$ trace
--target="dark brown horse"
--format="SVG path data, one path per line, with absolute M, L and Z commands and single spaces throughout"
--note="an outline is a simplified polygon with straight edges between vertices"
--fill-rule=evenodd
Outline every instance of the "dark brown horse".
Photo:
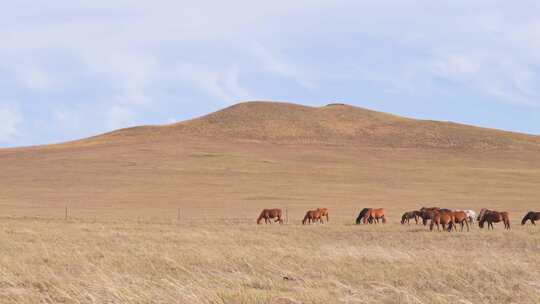
M 318 209 L 314 210 L 308 210 L 302 222 L 303 225 L 313 223 L 311 222 L 316 223 L 317 221 L 321 221 L 322 223 L 321 215 L 321 211 Z
M 535 221 L 540 220 L 540 212 L 537 212 L 529 211 L 524 217 L 521 223 L 523 224 L 521 225 L 525 225 L 528 220 L 530 220 L 533 225 L 537 225 L 535 223 Z
M 383 208 L 372 209 L 370 208 L 364 218 L 364 224 L 368 223 L 370 217 L 371 218 L 372 218 L 374 223 L 379 223 L 379 219 L 381 219 L 383 224 L 387 223 L 386 222 L 385 211 Z
M 510 223 L 509 216 L 508 212 L 500 212 L 486 209 L 482 209 L 480 212 L 479 219 L 479 227 L 482 228 L 484 227 L 484 223 L 487 222 L 488 224 L 488 228 L 489 230 L 490 226 L 493 231 L 494 227 L 493 223 L 497 223 L 502 221 L 504 223 L 505 229 L 510 229 Z
M 440 212 L 436 209 L 426 208 L 422 208 L 420 212 L 420 218 L 422 218 L 422 222 L 425 227 L 429 221 L 434 219 L 436 214 Z M 423 209 L 425 210 L 422 210 Z
M 357 218 L 356 219 L 356 224 L 360 224 L 364 222 L 364 218 L 368 217 L 368 222 L 371 223 L 372 221 L 372 219 L 370 219 L 368 213 L 370 209 L 371 208 L 363 208 L 360 212 Z
M 421 212 L 416 210 L 413 211 L 405 212 L 402 216 L 401 224 L 405 224 L 406 223 L 410 224 L 410 219 L 414 219 L 416 224 L 418 224 L 418 221 L 420 217 Z
M 267 223 L 272 223 L 272 219 L 276 218 L 277 219 L 273 222 L 278 222 L 281 224 L 283 224 L 282 214 L 282 210 L 280 209 L 263 209 L 260 215 L 257 220 L 257 224 L 261 224 L 261 222 L 264 218 L 266 224 Z

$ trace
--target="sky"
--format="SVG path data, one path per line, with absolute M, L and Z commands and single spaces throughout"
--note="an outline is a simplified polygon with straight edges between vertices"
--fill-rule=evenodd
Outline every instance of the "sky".
M 449 1 L 344 1 L 340 0 L 206 1 L 54 0 L 19 0 L 3 2 L 0 14 L 0 147 L 26 146 L 68 141 L 134 125 L 165 124 L 200 116 L 242 101 L 255 100 L 286 101 L 316 106 L 339 102 L 415 118 L 451 121 L 540 135 L 540 1 L 453 0 Z

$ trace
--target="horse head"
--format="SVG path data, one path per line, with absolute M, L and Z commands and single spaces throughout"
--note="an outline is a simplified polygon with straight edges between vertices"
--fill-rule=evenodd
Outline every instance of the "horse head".
M 522 220 L 521 224 L 524 225 L 526 224 L 527 220 L 531 219 L 531 218 L 533 214 L 532 210 L 531 212 L 530 210 L 524 217 Z
M 366 216 L 365 215 L 369 209 L 367 208 L 363 208 L 356 219 L 356 224 L 360 224 L 362 223 L 362 219 Z

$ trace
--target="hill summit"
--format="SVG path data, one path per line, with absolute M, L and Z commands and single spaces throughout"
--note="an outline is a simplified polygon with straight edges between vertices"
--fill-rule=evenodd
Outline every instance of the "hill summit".
M 320 107 L 312 107 L 289 103 L 253 101 L 237 104 L 199 118 L 164 126 L 148 126 L 124 129 L 91 139 L 94 140 L 114 140 L 115 138 L 134 139 L 141 137 L 159 141 L 161 137 L 182 136 L 208 138 L 225 141 L 238 140 L 259 141 L 286 144 L 323 144 L 356 145 L 383 147 L 459 149 L 540 149 L 540 137 L 536 136 L 477 127 L 449 122 L 411 119 L 343 104 L 330 104 Z

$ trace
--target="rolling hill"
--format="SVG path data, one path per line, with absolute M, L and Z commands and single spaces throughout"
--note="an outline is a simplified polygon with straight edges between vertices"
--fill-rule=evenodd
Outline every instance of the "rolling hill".
M 448 122 L 411 119 L 343 104 L 331 104 L 321 107 L 311 107 L 288 103 L 270 102 L 244 102 L 196 119 L 165 126 L 146 126 L 120 130 L 91 140 L 96 141 L 113 141 L 123 139 L 137 140 L 139 138 L 158 140 L 164 138 L 184 136 L 210 138 L 221 140 L 245 140 L 263 142 L 297 144 L 335 144 L 380 147 L 461 149 L 540 149 L 540 137 L 477 127 Z
M 0 150 L 0 212 L 6 216 L 63 216 L 66 204 L 73 208 L 74 216 L 104 218 L 141 217 L 174 218 L 178 207 L 186 217 L 222 216 L 225 209 L 244 219 L 250 219 L 262 206 L 287 206 L 292 216 L 297 216 L 313 206 L 327 206 L 333 209 L 334 218 L 348 221 L 357 208 L 366 205 L 386 206 L 396 212 L 417 207 L 421 204 L 434 204 L 466 208 L 508 206 L 520 212 L 540 196 L 540 137 L 445 122 L 410 119 L 341 104 L 311 107 L 287 103 L 263 102 L 246 102 L 195 119 L 165 126 L 144 126 L 120 130 L 86 139 L 55 145 Z

